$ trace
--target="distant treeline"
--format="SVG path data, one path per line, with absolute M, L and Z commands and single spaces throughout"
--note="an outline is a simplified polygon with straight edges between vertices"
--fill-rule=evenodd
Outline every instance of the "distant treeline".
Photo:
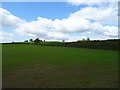
M 31 44 L 35 45 L 48 46 L 52 46 L 65 47 L 69 47 L 82 48 L 97 49 L 112 50 L 119 50 L 120 49 L 119 45 L 120 41 L 120 39 L 110 39 L 108 40 L 97 40 L 83 41 L 69 42 L 38 42 L 40 43 L 32 42 L 19 42 L 5 43 L 2 44 Z
M 31 42 L 13 42 L 11 43 L 1 43 L 4 44 L 35 44 Z
M 120 49 L 119 47 L 120 39 L 112 39 L 110 40 L 100 40 L 86 41 L 70 42 L 67 42 L 55 44 L 40 44 L 43 46 L 55 46 L 68 47 L 84 48 L 97 49 L 111 50 L 116 50 Z

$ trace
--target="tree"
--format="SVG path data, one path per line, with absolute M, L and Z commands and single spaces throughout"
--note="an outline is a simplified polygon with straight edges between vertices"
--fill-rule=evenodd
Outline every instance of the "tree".
M 65 40 L 62 40 L 62 42 L 65 42 Z
M 85 41 L 85 39 L 81 40 L 84 41 Z
M 88 38 L 85 40 L 90 41 L 90 39 Z
M 43 42 L 41 39 L 40 42 Z
M 37 37 L 34 41 L 36 45 L 37 43 L 39 45 L 41 40 L 38 38 Z
M 28 42 L 28 40 L 23 41 L 26 42 Z
M 29 39 L 30 42 L 33 42 L 33 39 Z

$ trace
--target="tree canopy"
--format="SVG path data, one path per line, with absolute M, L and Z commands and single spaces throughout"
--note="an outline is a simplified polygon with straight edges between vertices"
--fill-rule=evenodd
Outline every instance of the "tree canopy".
M 37 38 L 34 40 L 35 44 L 40 44 L 40 41 L 42 41 L 38 38 Z

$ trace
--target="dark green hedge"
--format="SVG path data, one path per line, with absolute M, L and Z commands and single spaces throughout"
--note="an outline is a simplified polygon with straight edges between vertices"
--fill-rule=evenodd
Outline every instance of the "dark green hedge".
M 65 47 L 69 47 L 84 48 L 97 49 L 112 50 L 120 50 L 119 43 L 120 43 L 120 39 L 115 39 L 111 40 L 102 40 L 98 41 L 100 40 L 89 41 L 85 41 L 71 42 L 56 42 L 54 43 L 46 42 L 39 44 L 42 46 L 52 46 Z M 15 42 L 13 43 L 3 43 L 6 44 L 36 44 L 33 42 Z
M 61 43 L 55 44 L 42 44 L 42 46 L 56 46 L 69 47 L 83 48 L 97 49 L 101 49 L 110 50 L 118 50 L 119 48 L 119 44 L 120 40 L 105 40 L 103 41 L 86 41 L 72 42 Z

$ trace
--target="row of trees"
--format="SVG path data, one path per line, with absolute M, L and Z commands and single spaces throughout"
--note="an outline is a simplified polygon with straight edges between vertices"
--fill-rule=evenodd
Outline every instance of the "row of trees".
M 39 42 L 44 42 L 38 38 L 34 39 L 36 40 L 31 39 L 23 41 L 26 42 L 33 42 L 38 45 L 41 43 Z M 45 43 L 45 40 L 44 41 Z
M 44 39 L 43 41 L 38 38 L 34 39 L 36 40 L 31 39 L 23 41 L 26 42 L 33 42 L 38 45 L 42 42 L 46 42 L 45 41 Z M 62 40 L 62 42 L 65 42 L 65 40 Z
M 36 40 L 31 39 L 23 41 L 26 42 L 35 42 L 36 44 L 40 44 L 40 42 L 45 42 L 45 40 L 43 41 L 38 38 L 34 39 Z M 78 40 L 78 42 L 81 41 L 90 41 L 90 38 L 86 38 L 88 39 Z M 62 40 L 62 42 L 65 42 L 65 40 Z
M 61 43 L 55 44 L 42 44 L 42 46 L 52 46 L 65 47 L 69 47 L 82 48 L 98 49 L 111 50 L 118 50 L 119 49 L 119 45 L 120 39 L 115 39 L 117 40 L 100 40 L 86 41 L 72 42 Z
M 90 38 L 85 39 L 79 40 L 78 41 L 78 42 L 83 41 L 90 41 Z

